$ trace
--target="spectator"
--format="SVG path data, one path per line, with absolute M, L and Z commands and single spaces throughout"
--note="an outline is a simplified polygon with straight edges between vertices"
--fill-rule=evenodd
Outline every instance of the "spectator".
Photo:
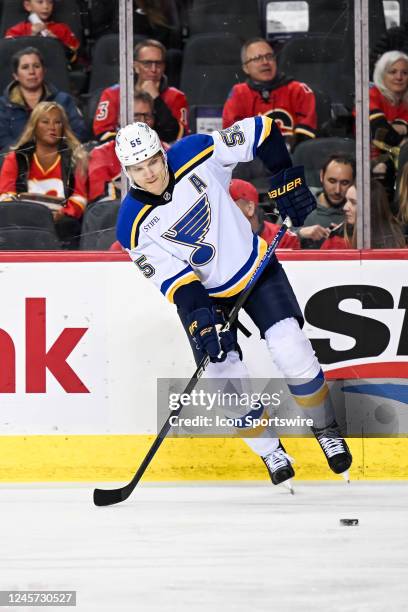
M 170 143 L 180 138 L 189 132 L 188 125 L 188 106 L 186 97 L 180 90 L 167 86 L 167 79 L 164 73 L 166 49 L 159 41 L 148 39 L 137 44 L 134 50 L 135 92 L 144 91 L 150 94 L 154 101 L 154 105 L 156 130 L 161 140 Z M 117 130 L 119 124 L 120 94 L 119 84 L 107 88 L 102 92 L 93 122 L 93 133 L 102 140 Z
M 336 234 L 330 235 L 322 244 L 320 248 L 324 250 L 331 249 L 336 249 L 357 248 L 356 244 L 357 240 L 356 232 L 357 212 L 357 195 L 355 185 L 350 185 L 346 192 L 345 203 L 343 207 L 344 217 L 344 222 L 341 227 L 341 231 Z
M 0 148 L 4 149 L 15 143 L 19 138 L 35 106 L 41 101 L 52 101 L 61 105 L 66 112 L 70 126 L 76 137 L 82 141 L 86 140 L 86 131 L 83 119 L 72 96 L 67 93 L 59 91 L 52 85 L 44 81 L 45 71 L 43 58 L 40 52 L 35 47 L 27 47 L 15 53 L 12 58 L 13 76 L 13 81 L 8 85 L 0 99 Z
M 70 248 L 74 248 L 78 243 L 81 225 L 80 220 L 87 202 L 86 183 L 86 156 L 79 142 L 70 128 L 67 116 L 63 107 L 53 101 L 43 101 L 36 105 L 19 140 L 11 152 L 6 155 L 0 174 L 0 199 L 5 201 L 20 193 L 32 193 L 63 198 L 66 204 L 53 214 L 59 238 Z
M 270 245 L 281 226 L 264 220 L 264 214 L 259 207 L 259 198 L 257 190 L 251 183 L 240 179 L 233 179 L 230 184 L 229 191 L 231 197 L 236 203 L 245 216 L 250 222 L 253 233 L 260 236 Z M 287 230 L 280 243 L 280 248 L 287 248 L 300 249 L 300 244 L 296 235 L 289 230 Z
M 374 85 L 370 89 L 370 124 L 371 134 L 375 147 L 372 152 L 372 156 L 379 155 L 379 149 L 389 151 L 389 147 L 396 147 L 401 145 L 408 135 L 408 56 L 399 51 L 391 51 L 383 54 L 376 63 L 374 70 Z
M 315 96 L 310 88 L 305 84 L 291 78 L 278 71 L 275 53 L 269 43 L 261 38 L 251 38 L 242 46 L 241 57 L 243 71 L 248 75 L 246 82 L 234 85 L 224 106 L 223 113 L 223 128 L 229 127 L 236 121 L 259 114 L 268 115 L 276 121 L 282 133 L 287 139 L 292 149 L 300 142 L 315 137 L 317 124 Z
M 350 186 L 354 183 L 355 177 L 355 160 L 346 154 L 336 153 L 330 156 L 325 163 L 320 173 L 320 178 L 322 186 L 322 190 L 318 195 L 316 209 L 310 213 L 306 219 L 302 230 L 312 227 L 315 228 L 313 235 L 308 235 L 303 232 L 301 243 L 302 248 L 320 248 L 324 239 L 328 238 L 331 231 L 344 222 L 344 212 L 343 208 L 346 201 L 346 193 Z M 316 228 L 320 228 L 319 232 Z
M 370 184 L 371 194 L 371 248 L 377 249 L 388 248 L 405 248 L 405 241 L 400 224 L 391 213 L 385 187 L 376 179 L 372 179 Z M 323 243 L 321 249 L 346 248 L 357 248 L 357 194 L 355 186 L 351 184 L 346 193 L 346 202 L 343 208 L 345 216 L 345 222 L 343 232 L 343 237 L 337 236 L 330 238 Z
M 408 243 L 408 163 L 406 163 L 402 169 L 398 190 L 399 199 L 398 204 L 398 209 L 397 218 L 402 226 L 403 233 L 404 233 L 406 242 Z
M 80 45 L 79 41 L 71 30 L 69 26 L 65 24 L 52 21 L 51 18 L 54 7 L 54 0 L 23 0 L 23 8 L 28 12 L 27 19 L 7 29 L 5 33 L 5 38 L 15 38 L 23 36 L 47 36 L 59 39 L 66 49 L 71 62 L 75 61 L 77 52 Z
M 119 183 L 121 174 L 121 167 L 119 162 L 115 153 L 115 140 L 112 138 L 96 147 L 90 153 L 88 169 L 89 199 L 89 203 L 105 200 L 112 200 L 120 198 L 120 187 Z M 134 99 L 134 121 L 146 123 L 154 129 L 155 121 L 153 106 L 154 106 L 153 100 L 148 92 L 140 92 L 135 94 Z M 169 148 L 166 143 L 162 143 L 165 149 Z
M 398 220 L 391 213 L 386 191 L 380 181 L 373 179 L 371 183 L 371 248 L 376 249 L 391 248 L 405 248 L 405 240 L 401 226 Z

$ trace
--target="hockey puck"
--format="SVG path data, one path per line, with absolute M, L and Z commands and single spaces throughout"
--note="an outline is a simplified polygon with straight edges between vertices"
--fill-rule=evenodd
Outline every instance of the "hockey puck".
M 359 520 L 357 519 L 340 519 L 340 523 L 341 525 L 350 526 L 355 526 L 359 524 Z

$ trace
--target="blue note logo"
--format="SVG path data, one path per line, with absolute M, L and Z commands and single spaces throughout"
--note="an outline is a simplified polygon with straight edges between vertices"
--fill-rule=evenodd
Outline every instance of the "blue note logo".
M 211 221 L 211 210 L 207 194 L 203 194 L 194 204 L 177 222 L 162 235 L 162 237 L 173 242 L 188 246 L 194 249 L 189 258 L 192 266 L 202 266 L 208 264 L 213 258 L 215 254 L 215 247 L 208 243 L 204 243 L 204 238 L 208 232 Z

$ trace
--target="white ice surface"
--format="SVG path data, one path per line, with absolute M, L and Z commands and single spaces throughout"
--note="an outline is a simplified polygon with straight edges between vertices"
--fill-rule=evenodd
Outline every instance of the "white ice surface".
M 54 610 L 162 612 L 287 612 L 406 612 L 408 608 L 408 483 L 339 483 L 296 483 L 296 495 L 268 484 L 232 485 L 139 486 L 125 503 L 112 507 L 96 508 L 92 502 L 92 487 L 0 487 L 0 589 L 77 590 L 77 608 L 4 608 L 0 610 Z M 359 527 L 339 526 L 339 518 L 359 518 Z

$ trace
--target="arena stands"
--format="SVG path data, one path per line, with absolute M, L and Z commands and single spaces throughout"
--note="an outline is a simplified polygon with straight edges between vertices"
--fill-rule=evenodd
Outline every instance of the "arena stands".
M 316 102 L 317 126 L 312 138 L 299 144 L 293 150 L 294 163 L 304 165 L 307 179 L 312 187 L 319 188 L 319 173 L 322 160 L 333 152 L 354 153 L 354 21 L 352 0 L 309 0 L 303 3 L 292 0 L 176 0 L 147 2 L 143 0 L 134 0 L 134 44 L 146 38 L 154 38 L 166 45 L 166 86 L 178 88 L 185 94 L 190 108 L 189 125 L 191 133 L 221 129 L 223 108 L 234 85 L 244 82 L 247 76 L 243 71 L 241 53 L 243 43 L 253 37 L 263 37 L 270 43 L 276 56 L 278 71 L 287 78 L 304 83 L 313 90 Z M 0 0 L 0 62 L 3 68 L 0 79 L 0 92 L 14 79 L 10 59 L 16 50 L 29 46 L 37 46 L 45 60 L 47 81 L 58 89 L 71 95 L 84 116 L 86 128 L 85 148 L 89 153 L 97 143 L 92 128 L 98 102 L 104 89 L 119 82 L 119 0 L 54 0 L 53 20 L 67 24 L 81 43 L 75 58 L 69 58 L 62 42 L 55 38 L 42 35 L 5 39 L 4 35 L 10 27 L 27 17 L 21 0 Z M 371 0 L 369 20 L 371 57 L 377 59 L 394 41 L 403 40 L 408 21 L 408 0 L 383 1 Z M 80 248 L 105 249 L 110 239 L 108 223 L 114 224 L 114 217 L 90 213 L 97 207 L 95 202 L 84 215 L 84 227 L 92 226 L 92 232 L 102 232 L 107 240 L 81 237 Z M 260 160 L 237 166 L 233 176 L 250 181 L 257 187 L 262 205 L 269 185 L 269 176 Z M 395 161 L 398 157 L 399 147 L 389 153 Z M 405 158 L 403 154 L 398 176 L 402 175 Z M 11 248 L 9 238 L 0 248 Z M 395 200 L 392 210 L 398 212 L 398 204 Z M 14 233 L 7 230 L 9 236 L 18 234 L 16 227 Z M 273 95 L 274 85 L 272 81 L 269 90 Z M 260 96 L 266 93 L 259 88 Z

